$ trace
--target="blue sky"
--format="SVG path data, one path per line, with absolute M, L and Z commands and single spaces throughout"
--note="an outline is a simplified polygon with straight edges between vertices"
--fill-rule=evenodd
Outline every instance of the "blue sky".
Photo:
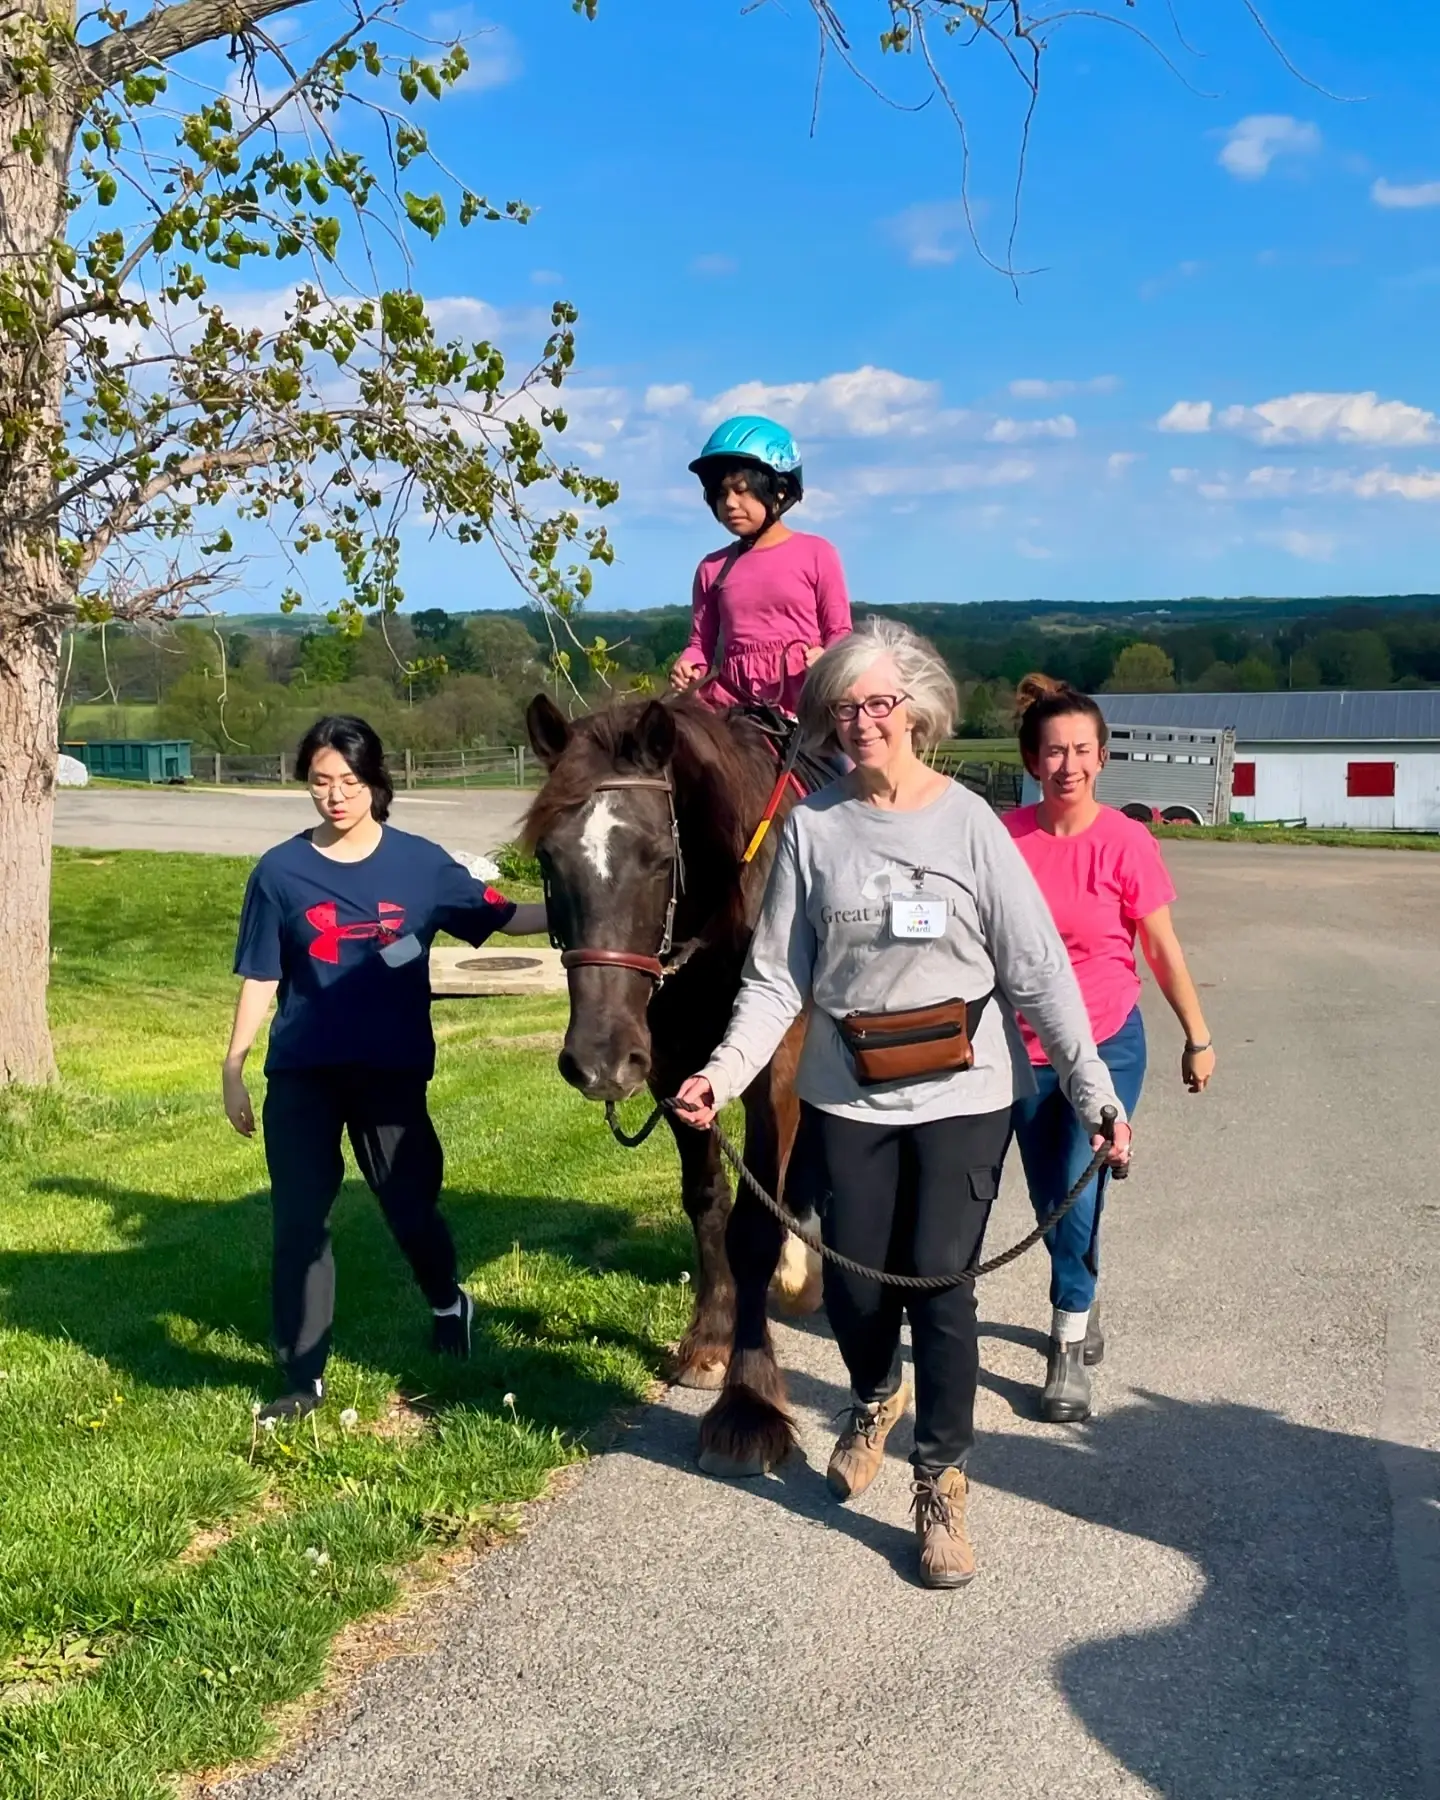
M 1271 0 L 1265 14 L 1296 64 L 1345 103 L 1301 85 L 1266 46 L 1238 0 L 1174 0 L 1197 58 L 1176 46 L 1157 0 L 1133 9 L 1173 51 L 1197 93 L 1124 31 L 1076 22 L 1055 35 L 1031 148 L 1018 249 L 1020 295 L 976 258 L 958 221 L 959 140 L 938 104 L 916 113 L 881 104 L 832 59 L 811 135 L 816 33 L 807 0 L 743 9 L 739 0 L 602 0 L 597 22 L 576 19 L 567 0 L 485 1 L 485 8 L 439 21 L 474 29 L 479 76 L 428 115 L 435 142 L 491 198 L 521 195 L 538 209 L 529 228 L 473 228 L 426 252 L 416 278 L 431 298 L 492 327 L 517 356 L 544 337 L 543 308 L 562 295 L 580 307 L 580 367 L 566 391 L 571 454 L 623 484 L 610 517 L 619 557 L 597 586 L 596 604 L 641 607 L 686 599 L 693 562 L 718 540 L 685 467 L 714 418 L 730 410 L 771 411 L 801 437 L 811 498 L 795 520 L 839 544 L 857 604 L 1046 597 L 1089 600 L 1213 593 L 1356 593 L 1440 588 L 1440 371 L 1433 328 L 1440 295 L 1440 8 L 1398 0 L 1381 26 L 1349 0 Z M 1003 246 L 1021 95 L 994 56 L 946 54 L 976 150 L 972 184 L 987 248 Z M 411 533 L 410 604 L 514 604 L 514 590 L 480 552 L 431 543 Z M 838 0 L 864 66 L 902 101 L 927 92 L 919 67 L 870 52 L 884 15 L 877 0 Z

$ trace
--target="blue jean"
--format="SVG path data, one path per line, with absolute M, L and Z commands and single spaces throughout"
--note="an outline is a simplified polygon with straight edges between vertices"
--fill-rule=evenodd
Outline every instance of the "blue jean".
M 1037 1220 L 1057 1209 L 1092 1157 L 1088 1135 L 1059 1086 L 1057 1073 L 1047 1065 L 1034 1068 L 1038 1093 L 1014 1102 L 1014 1128 Z M 1051 1306 L 1067 1312 L 1086 1312 L 1093 1303 L 1099 1268 L 1099 1230 L 1108 1178 L 1104 1172 L 1093 1179 L 1072 1209 L 1046 1237 L 1052 1265 Z M 1118 1032 L 1097 1047 L 1128 1116 L 1132 1119 L 1141 1095 L 1147 1060 L 1143 1019 L 1137 1005 Z

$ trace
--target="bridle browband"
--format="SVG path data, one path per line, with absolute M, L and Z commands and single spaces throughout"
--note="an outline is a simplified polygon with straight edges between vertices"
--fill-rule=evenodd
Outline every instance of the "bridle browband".
M 619 968 L 643 975 L 659 988 L 667 976 L 666 962 L 673 944 L 674 921 L 679 899 L 685 890 L 685 872 L 680 840 L 673 781 L 668 774 L 661 776 L 615 776 L 596 785 L 594 793 L 632 789 L 661 790 L 666 794 L 673 854 L 669 893 L 661 942 L 655 956 L 622 949 L 577 947 L 565 948 L 551 932 L 551 944 L 562 950 L 561 963 L 566 972 L 582 967 Z M 545 884 L 548 911 L 549 887 L 548 877 Z

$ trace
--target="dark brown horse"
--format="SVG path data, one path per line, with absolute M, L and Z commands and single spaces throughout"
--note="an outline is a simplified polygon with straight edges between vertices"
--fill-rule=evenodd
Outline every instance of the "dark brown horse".
M 664 1099 L 707 1061 L 728 1024 L 779 827 L 748 866 L 742 856 L 778 778 L 776 757 L 762 730 L 743 716 L 715 714 L 691 701 L 625 701 L 571 723 L 546 696 L 537 697 L 526 712 L 530 741 L 550 773 L 526 820 L 525 838 L 545 869 L 552 935 L 567 949 L 571 1017 L 558 1065 L 565 1079 L 592 1101 L 619 1101 L 646 1089 Z M 683 1204 L 695 1231 L 699 1269 L 693 1316 L 677 1352 L 675 1377 L 685 1385 L 723 1390 L 700 1426 L 700 1466 L 717 1475 L 759 1474 L 782 1459 L 794 1441 L 767 1325 L 766 1293 L 788 1246 L 777 1290 L 793 1311 L 812 1310 L 820 1303 L 817 1261 L 743 1190 L 733 1206 L 715 1140 L 667 1117 L 680 1156 Z M 746 1162 L 769 1191 L 780 1193 L 799 1119 L 792 1081 L 804 1024 L 800 1024 L 744 1095 Z

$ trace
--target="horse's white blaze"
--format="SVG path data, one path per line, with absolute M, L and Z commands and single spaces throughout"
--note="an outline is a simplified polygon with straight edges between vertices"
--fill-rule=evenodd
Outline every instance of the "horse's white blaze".
M 580 840 L 582 851 L 591 868 L 600 879 L 609 880 L 611 873 L 610 839 L 622 822 L 609 794 L 602 793 L 595 798 L 582 831 Z

